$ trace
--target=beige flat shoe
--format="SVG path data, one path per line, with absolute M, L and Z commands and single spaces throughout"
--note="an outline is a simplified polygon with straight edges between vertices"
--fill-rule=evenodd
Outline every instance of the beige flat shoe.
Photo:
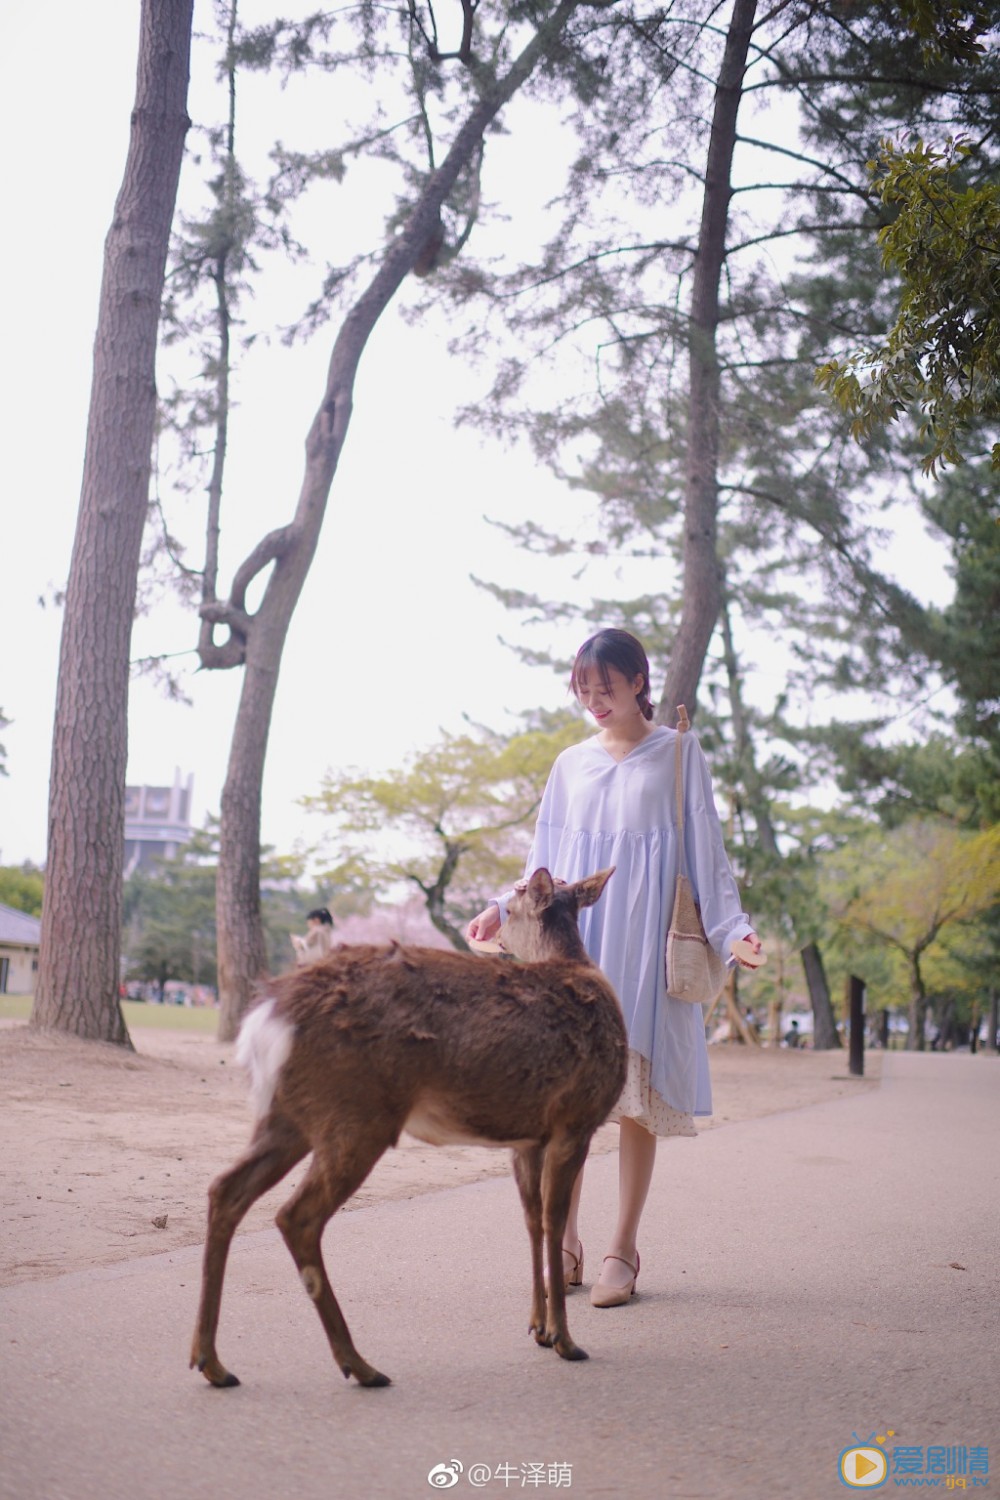
M 564 1286 L 567 1290 L 572 1287 L 582 1285 L 584 1257 L 582 1242 L 579 1242 L 580 1252 L 578 1256 L 564 1245 L 562 1249 L 564 1260 Z M 546 1293 L 548 1292 L 548 1268 L 546 1265 L 543 1271 Z M 572 1268 L 566 1272 L 565 1261 L 567 1257 L 572 1261 Z
M 637 1252 L 635 1265 L 621 1257 L 613 1255 L 604 1256 L 604 1260 L 618 1260 L 634 1273 L 631 1283 L 621 1287 L 604 1286 L 599 1282 L 592 1287 L 590 1300 L 593 1307 L 604 1308 L 625 1305 L 636 1292 L 636 1283 L 640 1267 L 640 1259 Z

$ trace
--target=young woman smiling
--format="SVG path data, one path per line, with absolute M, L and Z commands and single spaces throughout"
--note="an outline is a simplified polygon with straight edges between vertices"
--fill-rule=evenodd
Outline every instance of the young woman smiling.
M 711 1095 L 702 1009 L 667 994 L 664 973 L 664 949 L 678 866 L 675 814 L 675 731 L 653 724 L 648 661 L 642 643 L 627 631 L 606 628 L 588 639 L 576 655 L 569 687 L 600 728 L 595 736 L 564 751 L 554 763 L 541 803 L 525 875 L 542 866 L 569 882 L 614 865 L 615 872 L 598 904 L 580 913 L 580 931 L 588 952 L 613 984 L 621 1002 L 629 1038 L 629 1065 L 626 1086 L 611 1117 L 620 1126 L 618 1219 L 590 1301 L 600 1308 L 628 1303 L 639 1275 L 638 1231 L 651 1181 L 658 1137 L 695 1136 L 694 1116 L 711 1114 Z M 755 955 L 761 946 L 741 903 L 725 850 L 705 757 L 693 734 L 683 738 L 684 830 L 687 869 L 709 941 L 727 959 L 735 941 L 747 938 Z M 566 1284 L 582 1284 L 584 1254 L 577 1223 L 583 1172 L 575 1186 L 563 1244 Z M 481 941 L 496 937 L 504 920 L 508 891 L 469 923 L 468 938 Z

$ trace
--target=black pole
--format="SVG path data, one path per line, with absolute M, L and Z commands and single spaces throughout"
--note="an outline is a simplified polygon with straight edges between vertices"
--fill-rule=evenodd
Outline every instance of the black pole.
M 890 1037 L 890 1032 L 889 1027 L 890 1015 L 887 1009 L 880 1012 L 880 1039 L 881 1047 L 885 1050 L 889 1049 Z
M 848 980 L 849 1000 L 849 1070 L 852 1075 L 863 1076 L 864 1070 L 864 1006 L 865 986 L 862 980 L 852 975 Z

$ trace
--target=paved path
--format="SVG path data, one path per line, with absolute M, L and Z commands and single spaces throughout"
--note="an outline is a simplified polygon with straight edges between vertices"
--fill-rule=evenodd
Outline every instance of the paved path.
M 850 1099 L 735 1125 L 662 1147 L 644 1229 L 641 1292 L 626 1309 L 596 1311 L 579 1292 L 569 1300 L 571 1329 L 592 1359 L 569 1365 L 528 1338 L 527 1244 L 513 1184 L 504 1178 L 353 1212 L 333 1222 L 325 1239 L 330 1273 L 361 1353 L 394 1378 L 390 1389 L 367 1391 L 341 1378 L 276 1231 L 244 1236 L 234 1246 L 223 1309 L 219 1353 L 245 1384 L 218 1392 L 185 1367 L 197 1292 L 199 1252 L 177 1252 L 0 1292 L 0 1497 L 14 1500 L 420 1500 L 435 1465 L 461 1463 L 454 1496 L 527 1494 L 631 1500 L 807 1500 L 844 1496 L 837 1456 L 857 1438 L 885 1434 L 891 1472 L 880 1493 L 895 1493 L 892 1450 L 906 1447 L 924 1478 L 931 1448 L 951 1447 L 959 1463 L 987 1447 L 992 1470 L 981 1492 L 1000 1494 L 1000 1368 L 997 1335 L 999 1061 L 985 1056 L 889 1054 L 881 1086 Z M 589 1284 L 614 1216 L 617 1159 L 613 1154 L 588 1164 L 583 1213 Z

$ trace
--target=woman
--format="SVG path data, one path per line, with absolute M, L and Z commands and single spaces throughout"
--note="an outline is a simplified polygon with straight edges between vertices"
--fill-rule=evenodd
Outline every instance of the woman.
M 291 941 L 296 954 L 296 967 L 303 967 L 318 963 L 329 954 L 333 946 L 333 919 L 326 906 L 309 911 L 306 918 L 306 937 L 291 935 Z
M 652 724 L 648 659 L 640 642 L 627 631 L 607 628 L 583 643 L 574 663 L 569 687 L 600 727 L 596 736 L 563 752 L 555 761 L 542 799 L 526 874 L 541 866 L 569 882 L 613 865 L 616 871 L 598 904 L 580 913 L 580 931 L 588 952 L 613 984 L 621 1002 L 629 1038 L 627 1082 L 612 1118 L 620 1124 L 618 1223 L 590 1300 L 596 1307 L 622 1306 L 634 1292 L 639 1271 L 638 1230 L 651 1179 L 658 1136 L 695 1136 L 694 1116 L 712 1113 L 702 1009 L 665 993 L 664 949 L 678 867 L 674 791 L 676 731 Z M 729 958 L 734 941 L 747 938 L 755 956 L 762 948 L 741 903 L 725 850 L 706 761 L 697 740 L 688 732 L 683 739 L 684 826 L 687 869 L 709 941 L 720 955 Z M 577 1226 L 582 1171 L 575 1186 L 563 1241 L 564 1271 L 568 1286 L 582 1283 L 583 1251 Z M 471 941 L 495 938 L 505 918 L 507 893 L 472 920 L 467 930 Z

